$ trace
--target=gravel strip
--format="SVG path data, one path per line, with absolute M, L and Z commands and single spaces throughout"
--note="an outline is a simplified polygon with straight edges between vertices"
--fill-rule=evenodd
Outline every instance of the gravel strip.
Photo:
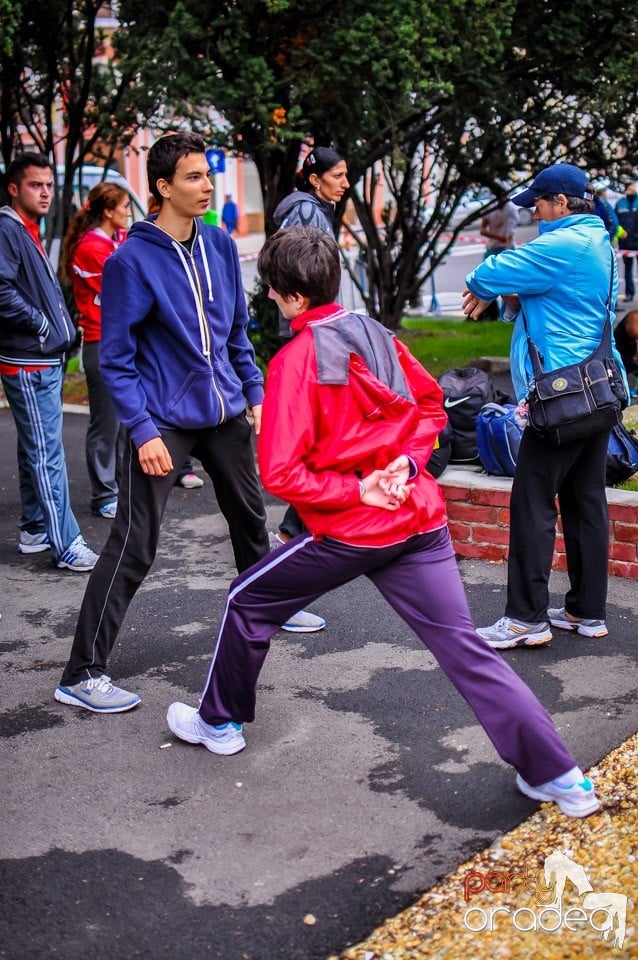
M 604 809 L 585 819 L 566 818 L 554 804 L 543 804 L 531 818 L 462 865 L 424 895 L 414 905 L 377 928 L 367 940 L 328 960 L 415 960 L 423 958 L 445 958 L 449 960 L 551 960 L 628 957 L 638 958 L 638 812 L 636 781 L 638 766 L 638 733 L 589 771 Z M 565 877 L 563 889 L 545 884 L 544 863 L 551 854 L 556 878 Z M 544 913 L 553 901 L 557 906 Z M 623 912 L 627 923 L 623 931 Z

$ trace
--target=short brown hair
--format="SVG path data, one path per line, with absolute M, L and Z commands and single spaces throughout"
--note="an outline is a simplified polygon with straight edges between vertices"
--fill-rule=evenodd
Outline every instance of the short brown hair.
M 206 147 L 204 139 L 198 134 L 190 132 L 168 133 L 157 140 L 150 148 L 147 158 L 147 172 L 149 191 L 161 206 L 162 198 L 157 187 L 157 180 L 162 179 L 172 182 L 178 163 L 182 157 L 195 153 L 205 154 Z
M 336 299 L 340 285 L 341 271 L 339 248 L 334 238 L 318 228 L 298 226 L 292 226 L 278 231 L 267 240 L 259 255 L 257 267 L 263 282 L 282 296 L 300 295 L 309 299 L 311 307 L 318 306 L 332 302 Z

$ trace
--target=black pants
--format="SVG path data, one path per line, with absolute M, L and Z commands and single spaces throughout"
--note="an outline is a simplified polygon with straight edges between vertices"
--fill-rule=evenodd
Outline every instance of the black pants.
M 632 297 L 635 295 L 634 272 L 634 263 L 636 263 L 636 268 L 638 271 L 638 260 L 636 256 L 628 256 L 623 258 L 625 277 L 625 297 Z
M 252 440 L 252 429 L 243 414 L 217 427 L 194 432 L 164 431 L 161 436 L 171 455 L 174 469 L 166 477 L 152 477 L 142 472 L 135 447 L 129 440 L 125 449 L 117 512 L 108 540 L 90 576 L 80 612 L 70 657 L 62 678 L 63 686 L 106 673 L 106 663 L 132 598 L 143 581 L 155 558 L 162 519 L 170 492 L 187 455 L 192 452 L 200 461 L 212 481 L 220 510 L 227 521 L 237 569 L 241 572 L 265 556 L 269 551 L 265 509 L 256 471 Z
M 565 598 L 565 607 L 570 614 L 583 618 L 604 619 L 606 606 L 609 532 L 607 502 L 605 492 L 605 473 L 608 432 L 560 446 L 554 446 L 527 428 L 524 432 L 519 451 L 510 504 L 510 535 L 506 615 L 530 623 L 546 621 L 549 598 L 548 585 L 554 551 L 557 515 L 555 499 L 558 495 L 570 586 Z

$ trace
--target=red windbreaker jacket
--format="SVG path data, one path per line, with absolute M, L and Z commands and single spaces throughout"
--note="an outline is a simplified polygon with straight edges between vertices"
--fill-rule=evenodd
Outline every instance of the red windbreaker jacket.
M 445 501 L 436 480 L 425 470 L 437 438 L 447 419 L 443 409 L 441 388 L 403 344 L 375 320 L 348 313 L 336 303 L 309 310 L 294 319 L 291 326 L 296 335 L 272 360 L 268 369 L 258 453 L 261 478 L 268 491 L 292 504 L 314 537 L 328 536 L 356 546 L 379 547 L 401 542 L 412 536 L 440 528 L 446 524 Z M 410 456 L 418 468 L 410 498 L 395 513 L 361 504 L 358 478 L 384 467 L 401 453 Z
M 118 243 L 107 236 L 102 231 L 90 230 L 80 238 L 73 258 L 72 269 L 72 283 L 74 299 L 79 313 L 79 324 L 83 331 L 83 341 L 93 342 L 101 340 L 101 304 L 100 295 L 104 263 L 117 247 Z

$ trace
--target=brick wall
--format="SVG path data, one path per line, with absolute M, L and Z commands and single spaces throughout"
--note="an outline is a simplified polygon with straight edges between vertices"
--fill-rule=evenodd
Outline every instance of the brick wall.
M 449 526 L 456 553 L 459 557 L 479 558 L 494 561 L 507 560 L 509 536 L 509 505 L 512 479 L 488 476 L 481 473 L 480 468 L 451 466 L 444 472 L 439 482 L 447 502 Z M 638 579 L 638 492 L 626 491 L 607 488 L 610 521 L 609 542 L 609 575 Z M 566 570 L 566 561 L 560 520 L 559 518 L 553 566 L 556 570 Z

